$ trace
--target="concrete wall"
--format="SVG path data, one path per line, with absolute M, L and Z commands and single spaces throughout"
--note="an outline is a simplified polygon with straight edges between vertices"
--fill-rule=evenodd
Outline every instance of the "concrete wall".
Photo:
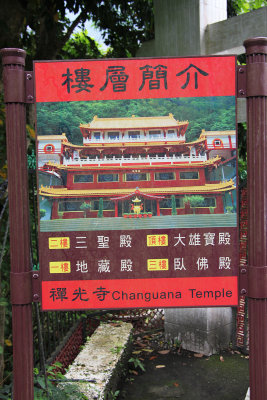
M 212 24 L 227 18 L 226 11 L 226 0 L 154 0 L 155 28 L 155 40 L 143 44 L 137 55 L 138 56 L 178 56 L 198 55 L 205 54 L 205 31 L 207 24 Z
M 199 0 L 154 0 L 155 24 L 155 38 L 157 55 L 166 56 L 173 56 L 179 54 L 187 55 L 200 54 L 200 47 L 199 32 L 200 28 L 199 13 Z
M 225 20 L 220 22 L 207 25 L 205 35 L 206 54 L 241 54 L 245 52 L 243 45 L 244 40 L 250 37 L 263 36 L 267 36 L 267 7 L 263 7 L 263 8 Z
M 167 338 L 176 339 L 180 341 L 183 348 L 199 353 L 202 353 L 208 356 L 217 353 L 220 349 L 224 349 L 228 347 L 231 340 L 232 326 L 232 308 L 219 307 L 221 308 L 197 308 L 165 309 L 165 333 Z
M 209 54 L 206 48 L 206 43 L 205 36 L 206 28 L 211 24 L 217 23 L 226 19 L 227 19 L 227 0 L 201 0 L 200 3 L 199 18 L 200 22 L 199 26 L 200 32 L 200 54 L 203 55 Z
M 154 0 L 155 28 L 155 40 L 143 43 L 137 54 L 138 57 L 153 56 L 182 56 L 197 55 L 220 54 L 240 54 L 244 53 L 243 43 L 246 38 L 258 36 L 266 36 L 267 32 L 267 6 L 257 10 L 228 19 L 227 18 L 227 0 Z
M 155 26 L 155 39 L 143 44 L 137 53 L 137 57 L 206 55 L 213 54 L 241 54 L 245 51 L 243 45 L 244 40 L 250 37 L 261 36 L 266 36 L 267 32 L 267 6 L 251 12 L 227 19 L 227 0 L 154 0 Z M 238 99 L 237 106 L 237 122 L 246 122 L 246 108 L 245 99 Z
M 163 56 L 184 56 L 205 54 L 205 31 L 208 24 L 213 24 L 216 22 L 221 21 L 227 18 L 226 9 L 226 0 L 154 0 L 155 28 L 155 40 L 143 44 L 138 53 L 138 57 Z

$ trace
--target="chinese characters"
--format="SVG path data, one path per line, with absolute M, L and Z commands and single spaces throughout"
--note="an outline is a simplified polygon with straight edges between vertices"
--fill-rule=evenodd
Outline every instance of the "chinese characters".
M 65 88 L 68 94 L 74 91 L 75 93 L 86 92 L 90 93 L 98 91 L 103 92 L 109 89 L 114 93 L 123 92 L 127 92 L 128 88 L 128 84 L 132 86 L 134 84 L 138 85 L 137 89 L 140 93 L 144 90 L 152 91 L 161 90 L 168 91 L 168 82 L 169 78 L 167 65 L 159 64 L 154 66 L 147 64 L 138 67 L 135 72 L 131 74 L 124 65 L 107 65 L 105 73 L 102 77 L 102 81 L 97 77 L 92 65 L 91 69 L 83 67 L 72 69 L 68 67 L 65 72 L 61 74 L 62 81 L 61 86 Z M 177 72 L 175 76 L 177 81 L 172 83 L 179 89 L 186 90 L 191 85 L 193 89 L 198 91 L 200 77 L 206 77 L 210 74 L 192 63 L 185 68 L 179 71 L 179 63 L 175 66 Z M 181 79 L 186 73 L 186 79 L 184 83 Z M 191 75 L 193 75 L 193 81 L 192 85 L 190 84 L 191 80 Z

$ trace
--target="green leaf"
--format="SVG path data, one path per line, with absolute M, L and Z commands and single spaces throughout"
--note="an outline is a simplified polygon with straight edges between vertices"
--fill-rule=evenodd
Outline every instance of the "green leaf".
M 62 367 L 62 363 L 61 363 L 58 361 L 57 361 L 53 363 L 53 366 L 61 368 Z
M 36 380 L 37 380 L 38 384 L 42 387 L 41 388 L 45 390 L 46 388 L 45 380 L 44 377 L 38 376 Z
M 9 305 L 9 304 L 5 298 L 0 298 L 0 306 L 5 307 Z

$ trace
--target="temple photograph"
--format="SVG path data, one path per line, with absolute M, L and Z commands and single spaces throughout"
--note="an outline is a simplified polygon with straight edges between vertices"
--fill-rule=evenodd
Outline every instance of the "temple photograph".
M 236 226 L 236 129 L 215 129 L 207 130 L 198 123 L 191 134 L 187 134 L 191 121 L 177 118 L 173 112 L 174 104 L 170 102 L 172 112 L 166 113 L 167 99 L 162 100 L 166 100 L 161 111 L 158 103 L 154 111 L 157 115 L 145 115 L 146 109 L 144 105 L 141 113 L 122 116 L 118 111 L 118 117 L 114 116 L 114 104 L 112 104 L 112 116 L 107 117 L 107 102 L 103 102 L 103 113 L 98 103 L 98 114 L 92 116 L 85 124 L 82 120 L 79 124 L 80 141 L 71 139 L 68 128 L 65 132 L 45 132 L 38 132 L 38 168 L 40 225 L 41 231 L 81 230 L 116 229 L 140 229 L 187 226 L 192 221 L 199 226 Z M 79 118 L 75 113 L 75 121 Z

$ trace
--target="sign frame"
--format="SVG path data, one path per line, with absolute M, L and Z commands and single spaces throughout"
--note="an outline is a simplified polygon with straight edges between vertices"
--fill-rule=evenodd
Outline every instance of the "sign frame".
M 184 82 L 180 91 L 184 91 L 187 87 L 191 89 L 185 97 L 190 97 L 190 93 L 194 93 L 197 97 L 203 97 L 208 91 L 205 86 L 201 86 L 201 79 L 197 76 L 204 77 L 210 74 L 210 69 L 208 73 L 199 67 L 194 65 L 193 62 L 197 63 L 200 59 L 202 63 L 210 64 L 212 65 L 212 73 L 223 70 L 222 66 L 224 66 L 227 73 L 231 70 L 234 81 L 232 83 L 230 79 L 225 79 L 226 83 L 226 88 L 221 89 L 219 84 L 222 80 L 221 74 L 216 82 L 211 84 L 211 88 L 212 94 L 216 94 L 220 93 L 226 95 L 230 93 L 235 97 L 234 101 L 236 106 L 236 83 L 235 79 L 236 57 L 234 56 L 207 56 L 203 57 L 187 57 L 183 58 L 175 57 L 151 58 L 134 59 L 90 60 L 79 60 L 54 62 L 50 61 L 44 62 L 34 62 L 35 76 L 42 77 L 41 82 L 37 77 L 35 88 L 36 86 L 36 97 L 37 103 L 47 99 L 54 103 L 56 98 L 51 91 L 51 84 L 55 85 L 55 78 L 52 77 L 58 67 L 58 75 L 61 79 L 60 83 L 63 88 L 58 88 L 56 91 L 57 98 L 64 101 L 73 101 L 75 95 L 78 96 L 77 101 L 81 101 L 87 99 L 87 101 L 100 102 L 110 101 L 115 102 L 121 100 L 129 100 L 129 96 L 137 99 L 138 95 L 140 96 L 140 90 L 146 89 L 146 93 L 144 94 L 144 98 L 153 99 L 164 98 L 164 96 L 172 95 L 175 85 L 170 85 L 167 79 L 166 70 L 171 71 L 172 75 L 172 79 L 176 76 L 177 79 L 183 77 Z M 137 86 L 136 83 L 134 89 L 131 88 L 131 93 L 135 93 L 133 95 L 125 94 L 126 90 L 122 90 L 123 84 L 125 88 L 128 80 L 128 83 L 131 76 L 127 75 L 128 71 L 126 67 L 128 66 L 131 71 L 133 70 L 132 66 L 133 64 L 143 71 L 143 80 L 141 84 Z M 238 273 L 238 255 L 237 251 L 234 258 L 235 270 L 235 274 L 232 281 L 233 298 L 231 301 L 224 304 L 215 303 L 211 301 L 204 306 L 218 306 L 227 305 L 232 306 L 237 305 L 238 291 L 237 275 Z M 65 261 L 70 264 L 66 265 L 65 272 L 70 270 L 69 266 L 75 264 L 75 261 L 64 260 L 61 256 L 56 260 L 52 257 L 53 268 L 55 272 L 64 267 L 63 266 Z M 105 80 L 104 84 L 98 87 L 98 94 L 93 98 L 91 93 L 95 87 L 94 83 L 100 81 L 99 76 L 101 75 L 95 75 L 98 77 L 95 82 L 93 78 L 95 70 L 94 70 L 93 66 L 97 66 L 97 74 L 101 69 L 102 73 L 102 84 Z M 42 280 L 50 281 L 57 277 L 59 283 L 62 281 L 61 277 L 65 276 L 62 280 L 67 279 L 67 273 L 61 273 L 63 274 L 53 273 L 53 279 L 47 278 L 47 273 L 44 274 Z M 156 262 L 160 265 L 167 262 L 168 259 L 165 252 L 161 257 L 155 259 L 150 256 L 147 261 Z M 161 90 L 160 94 L 154 95 L 155 91 L 155 87 L 152 97 L 149 78 L 153 75 L 154 79 L 153 85 L 158 85 Z M 96 239 L 96 235 L 92 240 L 92 235 L 86 238 L 85 228 L 78 232 L 77 237 L 82 237 L 89 242 L 91 242 Z M 123 304 L 120 304 L 115 307 L 110 305 L 105 302 L 105 304 L 99 302 L 98 307 L 94 306 L 93 308 L 125 308 Z M 221 267 L 228 269 L 228 265 L 231 258 L 228 254 L 225 257 L 221 256 L 220 261 L 224 267 Z M 137 200 L 142 196 L 147 194 L 142 192 L 142 188 L 137 187 L 135 193 L 132 189 L 132 198 L 135 194 Z M 174 62 L 182 62 L 181 71 L 174 75 L 173 66 Z M 160 303 L 151 305 L 147 305 L 145 302 L 137 304 L 135 307 L 143 308 L 152 307 L 161 307 Z M 98 238 L 102 236 L 109 239 L 108 234 L 112 234 L 112 230 L 111 232 L 104 230 L 102 233 L 100 228 Z M 223 232 L 209 232 L 213 235 L 232 235 L 226 230 Z M 132 167 L 137 175 L 140 170 L 140 164 L 135 163 Z M 70 236 L 63 229 L 58 237 L 67 237 L 69 241 Z M 125 279 L 121 276 L 118 278 L 118 273 L 113 276 L 110 273 L 107 282 L 109 279 Z M 171 230 L 168 231 L 164 230 L 156 232 L 169 237 Z M 97 278 L 91 274 L 89 280 L 102 281 L 101 275 Z M 43 189 L 40 193 L 41 196 L 48 196 L 50 195 L 48 190 Z M 153 278 L 146 276 L 147 282 L 152 288 L 153 282 Z M 238 229 L 236 225 L 234 236 L 236 236 L 234 240 L 237 245 L 238 237 Z M 41 259 L 46 259 L 45 251 L 40 248 L 40 253 Z M 195 71 L 192 80 L 190 87 L 190 72 L 191 67 Z M 85 291 L 87 290 L 83 287 L 78 286 L 73 292 L 73 298 L 75 298 L 74 294 L 75 290 Z M 171 283 L 179 286 L 177 278 L 172 278 L 170 275 L 169 279 L 174 279 Z M 57 299 L 58 306 L 62 308 L 62 301 L 59 295 Z M 123 198 L 124 194 L 129 195 L 129 191 L 123 192 L 121 189 L 121 193 L 118 198 Z M 44 310 L 49 308 L 53 309 L 53 304 L 48 305 L 46 300 Z M 181 304 L 182 307 L 192 307 L 191 302 Z M 144 250 L 142 246 L 142 251 L 138 250 L 138 255 L 149 250 L 149 246 Z M 97 126 L 97 123 L 101 124 L 101 117 L 96 117 L 95 125 Z M 174 307 L 180 305 L 168 303 L 170 304 L 164 305 L 164 307 Z M 86 76 L 85 81 L 81 81 L 80 71 Z M 188 276 L 182 273 L 178 279 L 186 279 Z M 48 98 L 45 97 L 42 93 L 42 91 L 45 86 L 45 93 L 49 93 Z M 39 232 L 39 237 L 42 241 L 41 237 L 47 234 L 43 232 Z M 63 98 L 59 90 L 66 89 Z M 155 232 L 147 230 L 147 237 Z M 164 279 L 162 272 L 158 272 L 157 275 Z M 122 250 L 118 247 L 113 253 L 117 253 Z M 178 257 L 176 262 L 181 263 L 182 257 Z M 138 275 L 134 275 L 134 279 L 139 279 L 142 277 Z M 85 278 L 81 276 L 80 284 L 84 284 L 83 282 Z M 199 231 L 190 234 L 193 235 L 200 235 Z M 114 265 L 117 264 L 116 259 L 110 262 Z M 236 201 L 235 206 L 236 210 L 238 210 L 238 201 Z M 212 61 L 217 61 L 216 68 L 213 65 Z M 202 91 L 200 95 L 196 93 L 196 89 Z M 51 297 L 55 302 L 55 297 L 51 291 Z M 95 290 L 91 290 L 91 296 L 97 289 L 95 286 Z M 109 89 L 108 95 L 104 93 L 106 89 Z M 125 256 L 125 261 L 129 260 L 129 256 Z M 107 260 L 106 254 L 101 259 Z M 212 290 L 212 287 L 207 287 L 207 291 Z M 76 276 L 72 274 L 73 278 L 72 279 L 77 280 Z M 82 303 L 80 305 L 78 309 L 83 309 Z M 111 77 L 115 77 L 118 79 L 113 81 Z M 37 130 L 38 128 L 38 112 L 37 114 Z M 163 91 L 168 89 L 168 95 Z M 131 232 L 131 230 L 126 232 L 127 236 Z M 220 60 L 220 65 L 218 68 L 218 60 Z M 129 275 L 125 277 L 130 279 L 129 283 L 131 279 Z M 194 305 L 201 307 L 201 301 L 198 305 Z M 113 89 L 117 86 L 118 90 L 117 91 Z M 95 249 L 88 250 L 92 253 Z M 44 82 L 49 82 L 45 85 L 44 87 Z M 121 143 L 121 145 L 125 146 L 125 143 Z M 147 269 L 152 268 L 147 265 Z M 151 267 L 155 269 L 161 267 Z M 79 64 L 80 69 L 76 68 Z M 95 122 L 93 119 L 91 125 Z M 71 240 L 72 244 L 74 241 L 72 238 Z M 233 246 L 237 249 L 239 246 Z M 79 261 L 78 259 L 76 264 L 77 266 Z M 207 273 L 203 276 L 209 276 Z M 146 237 L 141 240 L 145 241 Z M 55 289 L 53 286 L 50 290 Z M 119 212 L 115 210 L 115 214 Z M 55 264 L 57 260 L 59 264 Z M 163 63 L 168 65 L 163 66 Z M 57 168 L 57 173 L 60 171 Z M 50 240 L 47 237 L 45 240 Z M 143 261 L 138 264 L 143 263 L 145 262 Z M 43 274 L 41 268 L 41 275 Z M 45 283 L 42 284 L 44 288 Z M 44 241 L 40 244 L 43 245 Z M 197 261 L 200 262 L 198 257 Z M 107 71 L 104 73 L 104 69 Z M 151 250 L 155 251 L 155 248 Z M 46 271 L 48 270 L 46 266 Z

